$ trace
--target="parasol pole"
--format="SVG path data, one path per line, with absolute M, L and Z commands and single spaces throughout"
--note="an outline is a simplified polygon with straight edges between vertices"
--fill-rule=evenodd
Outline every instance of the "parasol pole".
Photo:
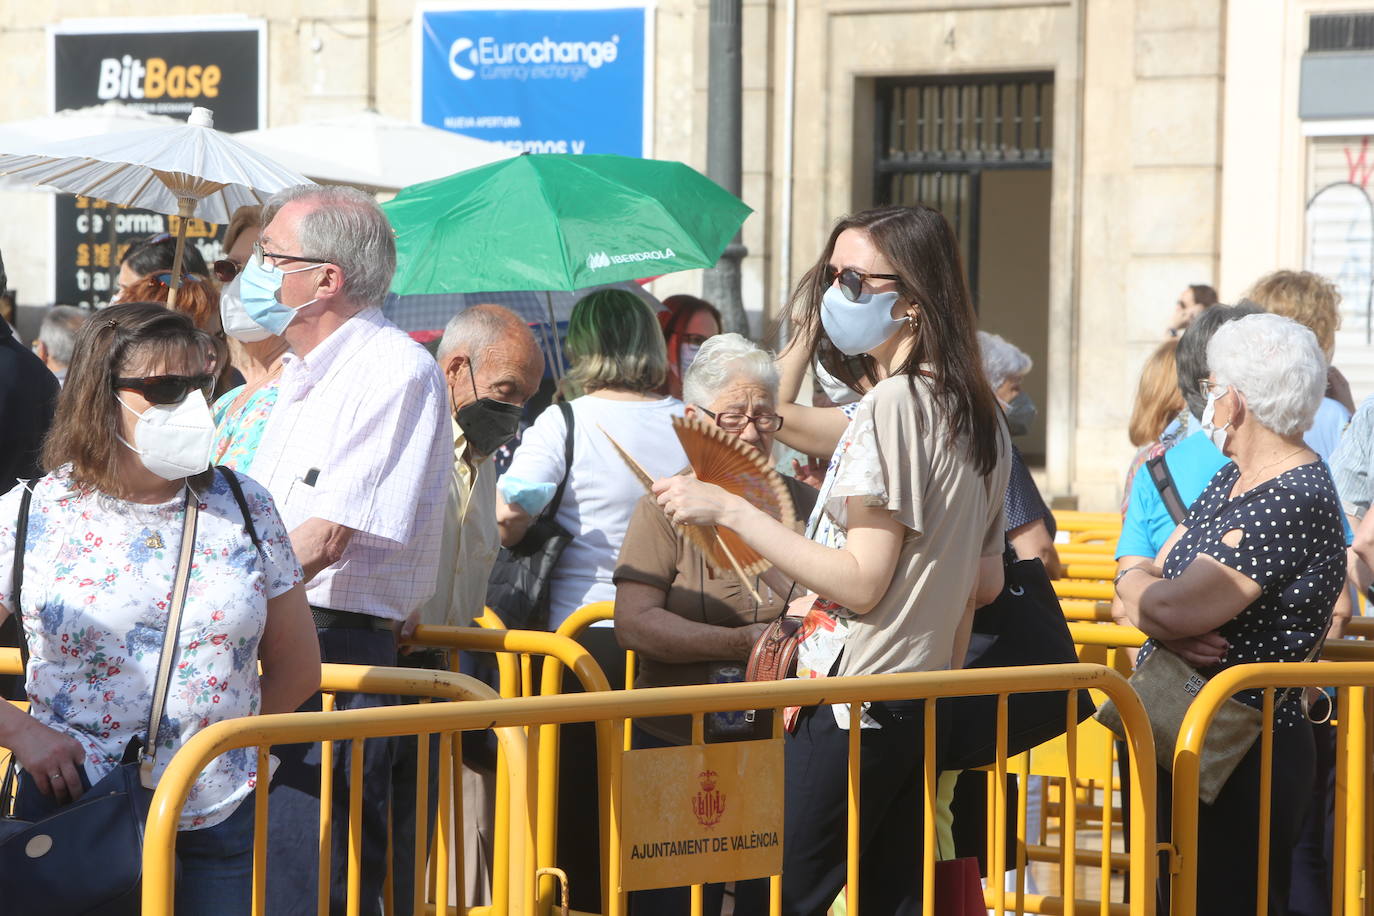
M 169 295 L 167 306 L 171 309 L 175 309 L 177 294 L 181 282 L 187 225 L 194 212 L 197 203 L 196 199 L 188 197 L 179 197 L 178 202 L 178 224 Z

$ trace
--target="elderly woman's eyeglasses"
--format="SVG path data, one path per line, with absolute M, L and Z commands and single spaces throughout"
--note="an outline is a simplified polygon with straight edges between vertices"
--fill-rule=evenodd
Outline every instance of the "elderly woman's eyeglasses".
M 830 287 L 838 279 L 842 293 L 848 300 L 858 302 L 862 294 L 865 281 L 872 279 L 899 281 L 901 279 L 898 275 L 861 272 L 853 268 L 838 269 L 828 264 L 824 271 L 825 286 Z
M 118 390 L 133 390 L 138 392 L 153 405 L 167 405 L 179 403 L 187 397 L 191 391 L 199 389 L 208 399 L 213 391 L 214 376 L 207 374 L 196 375 L 166 375 L 143 377 L 123 377 L 114 379 L 114 387 Z
M 755 416 L 741 413 L 725 412 L 717 414 L 703 407 L 699 407 L 701 411 L 713 419 L 718 427 L 727 431 L 734 432 L 743 431 L 751 422 L 760 433 L 773 433 L 782 427 L 784 418 L 775 414 L 762 414 Z
M 1212 397 L 1213 393 L 1218 397 L 1226 392 L 1230 386 L 1206 379 L 1200 379 L 1197 383 L 1200 392 L 1204 398 Z

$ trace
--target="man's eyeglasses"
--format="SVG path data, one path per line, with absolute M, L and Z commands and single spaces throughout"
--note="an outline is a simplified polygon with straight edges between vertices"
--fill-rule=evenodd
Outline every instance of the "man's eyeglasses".
M 701 406 L 699 409 L 714 420 L 717 426 L 727 431 L 734 432 L 743 431 L 751 422 L 760 433 L 768 433 L 775 432 L 783 426 L 783 417 L 776 414 L 762 414 L 755 416 L 742 413 L 724 412 L 717 414 Z
M 335 263 L 328 259 L 324 259 L 280 253 L 268 252 L 263 249 L 260 243 L 255 242 L 253 246 L 253 255 L 259 267 L 265 267 L 264 259 L 271 259 L 275 261 L 296 261 L 317 264 L 330 264 Z
M 871 279 L 900 281 L 900 276 L 889 274 L 867 273 L 851 268 L 838 269 L 827 264 L 824 274 L 826 288 L 833 285 L 838 279 L 842 293 L 850 301 L 858 301 L 862 295 L 865 281 Z
M 114 387 L 118 390 L 133 390 L 138 392 L 153 405 L 167 405 L 180 403 L 194 390 L 200 389 L 208 400 L 213 390 L 214 376 L 207 374 L 196 375 L 162 375 L 156 376 L 115 378 Z

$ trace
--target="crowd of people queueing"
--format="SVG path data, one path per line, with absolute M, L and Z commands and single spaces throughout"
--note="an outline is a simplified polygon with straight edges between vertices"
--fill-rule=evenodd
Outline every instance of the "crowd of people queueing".
M 50 422 L 33 406 L 0 456 L 0 570 L 21 564 L 26 582 L 19 605 L 0 573 L 0 614 L 17 619 L 27 646 L 29 715 L 0 702 L 0 739 L 21 765 L 16 814 L 35 818 L 76 797 L 144 741 L 170 750 L 225 717 L 319 707 L 320 662 L 448 668 L 446 655 L 405 645 L 418 624 L 468 625 L 481 611 L 494 558 L 547 512 L 573 537 L 553 573 L 546 628 L 593 600 L 615 601 L 615 639 L 640 657 L 637 686 L 710 683 L 721 665 L 742 663 L 765 625 L 790 607 L 807 618 L 797 672 L 807 678 L 960 668 L 974 611 L 1001 593 L 1007 545 L 1055 570 L 1054 522 L 1011 439 L 1032 422 L 1034 408 L 1020 389 L 1031 360 L 1007 340 L 977 330 L 955 235 L 943 216 L 926 206 L 871 209 L 839 220 L 793 295 L 790 339 L 777 358 L 722 325 L 708 302 L 675 296 L 661 314 L 624 290 L 595 291 L 576 304 L 568 326 L 566 395 L 521 432 L 521 412 L 544 378 L 544 358 L 526 322 L 499 306 L 471 307 L 451 319 L 433 356 L 381 314 L 396 260 L 390 227 L 371 197 L 348 189 L 301 186 L 235 218 L 213 267 L 192 256 L 174 310 L 166 308 L 173 245 L 158 237 L 131 248 L 122 261 L 120 303 L 90 315 L 53 310 L 36 356 L 0 339 L 28 394 L 60 393 Z M 1141 418 L 1142 465 L 1206 452 L 1175 473 L 1187 518 L 1135 522 L 1136 505 L 1161 491 L 1135 479 L 1124 534 L 1118 613 L 1152 637 L 1212 671 L 1245 660 L 1301 660 L 1321 637 L 1346 573 L 1341 507 L 1325 463 L 1303 438 L 1324 406 L 1330 349 L 1309 327 L 1280 315 L 1210 304 L 1152 365 L 1175 360 L 1181 385 Z M 801 709 L 786 736 L 783 912 L 824 914 L 845 884 L 846 776 L 850 729 L 862 729 L 861 865 L 865 910 L 911 913 L 920 899 L 922 703 L 872 702 L 855 723 L 845 705 Z M 178 909 L 207 914 L 248 912 L 256 757 L 246 752 L 222 756 L 194 784 L 178 833 Z M 368 739 L 360 772 L 336 749 L 333 905 L 344 901 L 348 784 L 363 780 L 362 912 L 381 912 L 389 823 L 404 823 L 415 796 L 414 741 Z M 320 748 L 284 747 L 271 781 L 269 912 L 315 912 Z M 670 423 L 679 414 L 709 422 L 765 455 L 779 442 L 799 455 L 787 484 L 804 532 L 690 473 Z M 189 504 L 200 510 L 173 687 L 159 734 L 141 735 Z M 747 586 L 709 571 L 678 526 L 726 526 L 772 566 Z M 480 902 L 490 861 L 491 774 L 464 769 L 469 901 Z M 1285 707 L 1275 728 L 1285 774 L 1313 770 L 1307 725 Z M 1244 763 L 1217 808 L 1216 822 L 1253 810 L 1258 769 Z M 673 718 L 635 722 L 637 748 L 685 744 L 690 730 Z M 391 855 L 396 901 L 407 911 L 414 844 L 396 841 Z M 634 897 L 638 913 L 687 912 L 685 888 Z M 1295 781 L 1275 797 L 1276 824 L 1301 823 L 1307 802 Z M 740 882 L 733 912 L 763 912 L 767 888 Z M 656 479 L 648 494 L 609 441 L 613 438 Z M 398 697 L 343 693 L 339 707 L 392 706 Z M 521 434 L 509 466 L 499 478 L 491 457 Z M 1230 890 L 1246 866 L 1240 853 L 1223 867 Z M 22 553 L 16 551 L 21 504 L 28 505 Z M 722 888 L 710 887 L 707 912 L 720 911 Z

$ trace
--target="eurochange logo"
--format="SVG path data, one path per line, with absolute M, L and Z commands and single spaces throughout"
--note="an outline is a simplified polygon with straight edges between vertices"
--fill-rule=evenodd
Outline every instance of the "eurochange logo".
M 677 256 L 671 248 L 667 249 L 617 254 L 609 254 L 604 251 L 590 253 L 586 260 L 588 270 L 597 270 L 619 264 L 646 261 L 671 259 Z
M 457 79 L 465 81 L 478 77 L 482 79 L 565 79 L 576 81 L 585 78 L 590 70 L 597 70 L 616 61 L 618 56 L 619 35 L 611 35 L 607 41 L 556 41 L 547 36 L 535 41 L 502 42 L 492 36 L 456 38 L 450 45 L 448 60 L 450 70 Z

